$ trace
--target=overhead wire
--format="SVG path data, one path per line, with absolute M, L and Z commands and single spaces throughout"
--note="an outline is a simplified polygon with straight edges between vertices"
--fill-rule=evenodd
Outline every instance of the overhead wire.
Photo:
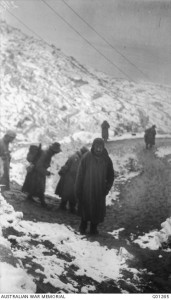
M 8 12 L 10 14 L 19 22 L 31 32 L 36 36 L 50 47 L 50 44 L 49 46 L 48 42 L 45 41 L 43 37 L 42 37 L 38 34 L 32 29 L 27 25 L 19 18 L 7 9 L 6 9 Z M 170 104 L 168 100 L 168 102 L 163 100 L 162 99 L 162 103 L 165 103 L 169 105 Z M 133 105 L 138 106 L 136 107 L 140 107 L 140 105 L 134 103 Z M 171 89 L 170 88 L 169 85 L 167 88 Z
M 41 40 L 50 47 L 50 45 L 38 34 L 27 25 L 19 18 L 14 14 L 6 8 L 6 11 L 11 15 L 20 23 L 32 33 L 39 39 Z M 17 108 L 17 103 L 16 106 Z
M 142 70 L 138 68 L 136 64 L 134 63 L 128 58 L 123 54 L 107 40 L 92 26 L 84 19 L 78 14 L 79 13 L 75 11 L 72 6 L 67 3 L 66 2 L 65 0 L 61 0 L 76 16 L 80 19 L 93 31 L 109 46 L 117 53 L 123 58 L 131 65 L 139 71 L 143 76 L 148 78 L 148 77 Z
M 32 29 L 27 25 L 19 18 L 14 14 L 7 9 L 6 9 L 8 12 L 10 14 L 20 23 L 31 32 L 41 40 L 44 42 L 49 46 L 50 46 L 43 38 Z M 135 81 L 133 79 L 129 78 L 131 81 Z M 127 74 L 123 74 L 126 75 L 128 78 L 128 75 Z M 45 3 L 43 0 L 41 0 L 41 1 Z M 104 54 L 99 53 L 102 55 Z M 122 69 L 121 72 L 123 73 Z M 105 56 L 104 57 L 107 59 Z
M 73 28 L 73 30 L 78 34 L 92 47 L 101 55 L 109 62 L 113 64 L 119 71 L 132 81 L 134 81 L 133 79 L 120 68 L 115 64 L 112 62 L 102 53 L 86 39 L 77 31 L 76 31 L 74 27 Z M 26 28 L 36 36 L 47 44 L 49 45 L 43 38 L 27 25 L 20 19 L 15 15 L 7 9 L 6 9 L 8 12 L 10 14 L 15 18 Z M 68 22 L 60 15 L 51 7 L 52 11 L 53 9 L 56 15 L 57 13 L 61 19 L 65 22 L 67 22 L 67 23 L 69 27 L 73 26 L 69 24 L 69 22 Z M 45 2 L 46 1 L 41 0 L 42 2 L 48 6 L 51 6 Z
M 5 10 L 9 12 L 8 13 L 12 15 L 16 20 L 17 18 L 18 22 L 19 22 L 26 28 L 36 36 L 40 39 L 43 40 L 47 45 L 47 42 L 38 34 L 32 29 L 22 21 L 20 20 L 22 19 L 20 19 L 10 11 L 7 9 Z
M 17 18 L 18 23 L 19 22 L 31 32 L 36 36 L 50 47 L 49 43 L 41 36 L 38 34 L 32 29 L 27 25 L 20 19 L 10 11 L 6 8 L 6 11 L 8 11 L 8 13 L 12 15 L 16 20 Z M 170 86 L 166 86 L 166 88 L 170 88 L 169 89 L 171 88 Z M 64 0 L 61 1 L 65 2 Z M 147 85 L 147 82 L 146 83 Z
M 84 41 L 104 58 L 111 64 L 121 73 L 125 76 L 130 80 L 134 82 L 136 81 L 132 78 L 125 72 L 108 58 L 96 47 L 87 39 L 76 29 L 62 16 L 50 5 L 44 0 L 39 0 L 42 2 L 51 10 L 62 20 L 63 20 L 63 22 L 67 24 L 69 27 L 71 29 L 81 37 Z
M 27 25 L 20 19 L 15 15 L 12 13 L 7 9 L 6 9 L 9 13 L 10 14 L 19 22 L 31 32 L 36 36 L 50 47 L 50 46 L 47 41 L 45 41 L 43 37 L 42 37 L 38 34 L 32 29 Z M 166 101 L 162 100 L 162 103 L 165 103 L 169 105 L 170 104 L 169 101 Z M 135 106 L 139 107 L 140 105 L 134 103 Z M 165 86 L 169 89 L 171 88 L 170 86 Z

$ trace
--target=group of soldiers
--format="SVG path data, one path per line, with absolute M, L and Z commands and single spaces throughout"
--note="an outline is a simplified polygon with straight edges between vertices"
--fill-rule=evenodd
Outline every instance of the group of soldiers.
M 152 125 L 152 126 L 145 130 L 144 139 L 146 147 L 146 149 L 148 149 L 152 148 L 155 144 L 156 129 L 156 125 Z M 103 138 L 104 142 L 107 142 L 109 137 L 109 133 L 108 131 L 110 127 L 109 123 L 105 120 L 104 120 L 101 125 L 101 130 L 102 140 Z
M 81 218 L 79 229 L 81 234 L 85 234 L 87 231 L 88 223 L 90 223 L 89 234 L 98 234 L 98 224 L 104 221 L 106 206 L 106 197 L 112 187 L 115 177 L 113 165 L 112 161 L 105 147 L 105 143 L 109 136 L 102 134 L 102 138 L 98 138 L 94 139 L 90 150 L 84 146 L 68 158 L 64 166 L 62 166 L 58 173 L 60 177 L 55 190 L 55 194 L 59 196 L 61 200 L 59 208 L 62 210 L 67 210 L 67 205 L 71 213 L 77 213 Z M 46 150 L 42 150 L 41 146 L 31 145 L 28 152 L 27 157 L 29 164 L 24 182 L 22 188 L 22 192 L 27 194 L 26 200 L 32 201 L 34 197 L 38 197 L 43 207 L 47 207 L 45 200 L 45 195 L 46 177 L 51 175 L 49 169 L 52 157 L 61 152 L 61 147 L 60 143 L 56 142 L 49 146 Z M 3 174 L 0 173 L 0 183 L 2 192 L 10 189 L 10 183 L 9 172 L 11 155 L 10 157 L 9 145 L 16 137 L 16 133 L 9 129 L 0 141 L 0 155 L 1 165 L 3 165 Z M 146 131 L 144 137 L 147 149 L 155 144 L 155 137 L 156 133 L 155 129 L 155 125 L 154 125 Z M 104 128 L 109 128 L 107 124 L 105 124 Z
M 106 205 L 105 204 L 105 199 L 113 184 L 114 180 L 114 174 L 113 163 L 106 150 L 104 140 L 101 138 L 96 138 L 93 142 L 90 150 L 84 146 L 78 151 L 68 158 L 65 164 L 59 171 L 60 178 L 55 189 L 55 194 L 61 197 L 60 209 L 63 210 L 67 209 L 67 204 L 71 213 L 77 213 L 81 218 L 79 229 L 81 234 L 85 234 L 87 230 L 88 224 L 90 222 L 89 234 L 98 234 L 97 225 L 104 221 Z M 61 152 L 61 147 L 60 143 L 56 142 L 49 146 L 46 150 L 41 149 L 41 146 L 31 145 L 27 155 L 27 159 L 30 163 L 27 169 L 27 173 L 22 188 L 22 192 L 27 194 L 26 200 L 32 201 L 34 197 L 38 197 L 43 207 L 47 207 L 45 200 L 45 195 L 46 177 L 51 175 L 48 169 L 50 166 L 51 160 L 53 156 Z M 9 174 L 10 158 L 9 143 L 13 142 L 16 136 L 15 132 L 8 130 L 4 136 L 0 141 L 0 156 L 3 163 L 4 172 L 0 179 L 1 191 L 9 190 L 10 188 Z

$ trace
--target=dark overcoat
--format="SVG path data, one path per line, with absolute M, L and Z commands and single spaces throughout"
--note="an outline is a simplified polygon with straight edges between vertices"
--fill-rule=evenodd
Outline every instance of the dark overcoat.
M 101 124 L 102 132 L 102 139 L 105 141 L 107 141 L 109 137 L 109 135 L 108 131 L 110 127 L 109 123 L 107 121 L 103 121 L 102 126 Z
M 114 173 L 113 164 L 105 148 L 101 157 L 96 157 L 94 153 L 92 147 L 91 151 L 85 154 L 80 163 L 77 174 L 75 186 L 75 190 L 76 196 L 78 200 L 78 211 L 83 220 L 87 221 L 91 221 L 92 223 L 97 224 L 104 221 L 106 210 L 106 196 L 111 188 L 114 180 Z
M 49 172 L 46 170 L 49 168 L 51 160 L 51 157 L 48 150 L 44 150 L 46 151 L 42 151 L 41 155 L 37 162 L 36 161 L 35 165 L 31 165 L 26 176 L 22 189 L 22 192 L 26 192 L 32 196 L 41 197 L 44 195 L 46 182 L 46 176 L 47 176 Z
M 155 145 L 155 141 L 156 131 L 154 127 L 150 127 L 152 128 L 149 128 L 145 131 L 144 140 L 147 145 L 151 145 L 151 146 Z
M 62 198 L 67 200 L 75 198 L 74 187 L 77 171 L 81 157 L 82 156 L 80 152 L 78 150 L 76 153 L 69 157 L 67 161 L 64 166 L 63 166 L 59 172 L 60 176 L 61 176 L 56 188 L 55 193 L 56 194 L 60 196 Z
M 10 160 L 11 158 L 9 148 L 9 144 L 4 141 L 4 139 L 3 137 L 0 141 L 0 156 L 3 162 L 3 174 L 1 178 L 0 179 L 0 184 L 4 185 L 3 191 L 4 190 L 8 190 L 10 187 L 9 171 L 10 167 Z

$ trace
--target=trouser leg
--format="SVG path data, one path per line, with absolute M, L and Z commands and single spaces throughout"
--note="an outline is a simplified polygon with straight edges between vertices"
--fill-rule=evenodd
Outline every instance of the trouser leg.
M 76 196 L 72 195 L 69 200 L 69 208 L 71 213 L 75 213 L 76 211 L 76 202 L 75 197 Z
M 60 209 L 65 210 L 66 210 L 67 200 L 67 198 L 63 197 L 61 199 L 60 205 Z
M 94 234 L 92 235 L 97 234 L 98 234 L 98 232 L 97 228 L 98 224 L 96 223 L 92 223 L 91 221 L 90 226 L 90 234 Z
M 40 202 L 41 200 L 41 205 L 44 207 L 48 206 L 47 205 L 45 201 L 45 199 L 44 194 L 43 194 L 39 196 Z
M 85 234 L 87 227 L 87 221 L 86 221 L 82 219 L 81 220 L 81 224 L 80 222 L 79 230 L 81 234 Z

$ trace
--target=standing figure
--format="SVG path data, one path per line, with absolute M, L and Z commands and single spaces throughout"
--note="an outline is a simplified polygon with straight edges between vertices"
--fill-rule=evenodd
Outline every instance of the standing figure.
M 3 185 L 1 189 L 2 191 L 9 190 L 10 190 L 10 176 L 9 172 L 10 168 L 10 163 L 11 157 L 9 149 L 9 143 L 12 143 L 15 138 L 16 138 L 16 134 L 14 131 L 10 130 L 8 130 L 4 136 L 0 141 L 0 157 L 3 164 L 3 174 L 1 178 L 0 179 L 0 184 Z
M 85 234 L 87 227 L 89 220 L 90 222 L 90 234 L 97 234 L 98 232 L 97 228 L 98 224 L 104 221 L 106 210 L 106 197 L 113 184 L 114 180 L 114 173 L 113 164 L 111 159 L 108 154 L 107 150 L 105 148 L 103 139 L 97 137 L 93 142 L 91 150 L 84 155 L 80 163 L 77 174 L 75 186 L 75 190 L 76 196 L 78 200 L 78 212 L 81 217 L 81 221 L 79 229 L 81 234 Z
M 103 138 L 104 142 L 108 142 L 107 141 L 109 137 L 108 128 L 109 130 L 110 126 L 109 124 L 105 119 L 101 125 L 102 133 L 102 140 Z
M 59 143 L 55 142 L 46 150 L 41 150 L 41 152 L 40 156 L 37 161 L 33 163 L 29 171 L 29 175 L 27 174 L 22 188 L 22 192 L 27 192 L 28 194 L 27 199 L 31 201 L 33 197 L 37 197 L 40 199 L 42 206 L 46 207 L 47 206 L 45 202 L 44 196 L 46 183 L 46 176 L 50 176 L 52 174 L 47 170 L 50 166 L 51 160 L 54 155 L 60 152 L 61 152 L 60 145 Z
M 69 157 L 64 166 L 62 166 L 58 173 L 61 176 L 56 188 L 55 193 L 55 194 L 60 196 L 61 198 L 60 209 L 65 210 L 66 210 L 67 203 L 69 203 L 69 208 L 71 213 L 75 213 L 76 211 L 76 200 L 74 191 L 74 187 L 77 171 L 80 161 L 83 156 L 89 150 L 85 147 L 82 147 L 81 149 L 71 156 Z
M 153 126 L 145 130 L 144 140 L 146 145 L 146 149 L 152 148 L 153 145 L 155 145 L 155 140 L 156 132 L 155 127 L 156 129 L 156 125 L 153 125 Z

